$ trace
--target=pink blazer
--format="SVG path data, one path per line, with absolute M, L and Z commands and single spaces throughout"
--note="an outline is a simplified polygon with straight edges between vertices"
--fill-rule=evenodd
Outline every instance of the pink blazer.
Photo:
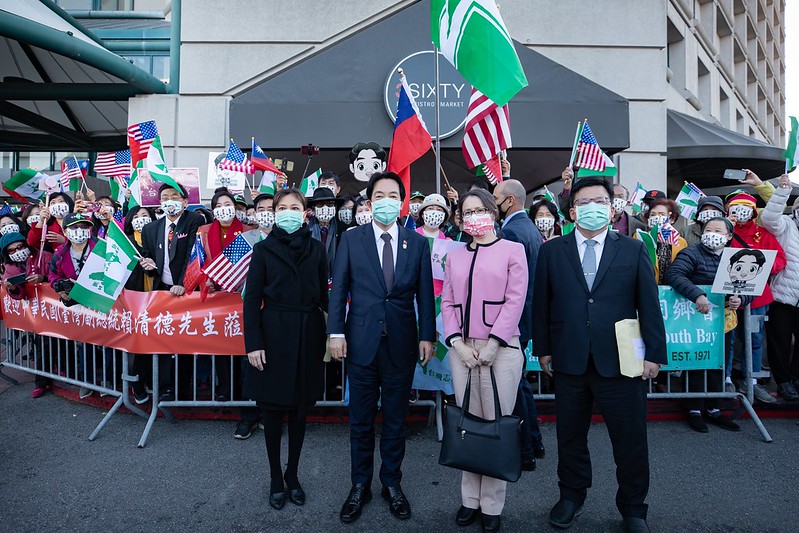
M 478 245 L 474 251 L 468 245 L 448 253 L 445 263 L 445 272 L 441 308 L 447 346 L 456 337 L 479 339 L 495 338 L 503 346 L 507 346 L 511 339 L 519 335 L 519 324 L 526 298 L 528 279 L 527 261 L 523 244 L 501 239 L 489 245 Z

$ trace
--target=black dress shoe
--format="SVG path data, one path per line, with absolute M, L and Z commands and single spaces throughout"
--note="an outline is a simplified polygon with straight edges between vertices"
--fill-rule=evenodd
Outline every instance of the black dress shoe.
M 740 427 L 737 423 L 733 422 L 731 418 L 727 416 L 720 413 L 716 413 L 715 415 L 707 414 L 705 415 L 705 419 L 709 423 L 726 430 L 731 431 L 740 431 Z
M 306 497 L 304 492 L 302 488 L 298 488 L 296 489 L 290 490 L 288 494 L 288 498 L 290 502 L 296 505 L 301 506 L 305 505 L 306 501 Z
M 474 522 L 480 514 L 480 509 L 472 509 L 461 505 L 456 515 L 456 525 L 463 527 L 468 526 Z
M 542 442 L 536 442 L 534 443 L 533 444 L 533 449 L 535 458 L 540 459 L 545 457 L 545 448 Z
M 175 396 L 173 391 L 168 389 L 167 388 L 159 397 L 159 402 L 163 401 L 164 402 L 170 402 L 175 401 Z
M 490 515 L 482 514 L 481 519 L 482 529 L 484 533 L 495 533 L 499 531 L 500 527 L 501 519 L 500 515 Z
M 340 520 L 345 523 L 351 523 L 356 521 L 360 516 L 362 511 L 362 507 L 372 500 L 372 495 L 370 487 L 362 484 L 355 484 L 352 488 L 347 499 L 342 508 L 340 514 Z
M 650 530 L 647 523 L 645 519 L 641 518 L 627 517 L 623 517 L 623 524 L 625 533 L 649 533 Z
M 550 524 L 558 528 L 565 529 L 570 527 L 576 518 L 582 512 L 582 504 L 574 501 L 561 498 L 555 505 L 550 512 L 549 517 Z
M 285 492 L 276 493 L 270 494 L 269 505 L 273 508 L 277 510 L 281 510 L 285 506 L 287 499 Z
M 411 510 L 410 505 L 400 486 L 398 485 L 391 487 L 386 487 L 384 486 L 381 492 L 382 496 L 388 503 L 391 514 L 397 518 L 403 520 L 409 519 L 411 516 Z
M 537 465 L 536 460 L 533 456 L 533 458 L 526 458 L 522 460 L 521 465 L 521 470 L 530 472 L 535 470 Z

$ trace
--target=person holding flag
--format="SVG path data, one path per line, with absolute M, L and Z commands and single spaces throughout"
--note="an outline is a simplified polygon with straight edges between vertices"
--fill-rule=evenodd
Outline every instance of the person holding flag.
M 52 192 L 48 198 L 47 203 L 39 210 L 40 221 L 32 226 L 27 236 L 27 241 L 30 246 L 48 251 L 52 253 L 60 246 L 66 242 L 66 238 L 62 228 L 65 217 L 74 210 L 74 200 L 64 192 Z M 46 232 L 42 229 L 46 227 Z
M 648 214 L 648 228 L 655 238 L 644 240 L 645 245 L 650 249 L 654 243 L 654 249 L 650 250 L 650 255 L 653 251 L 655 259 L 653 266 L 655 278 L 658 284 L 665 284 L 666 274 L 678 253 L 688 246 L 686 241 L 673 226 L 680 214 L 680 208 L 673 199 L 659 199 L 651 202 Z M 635 239 L 642 240 L 641 234 L 648 235 L 642 230 L 633 235 Z

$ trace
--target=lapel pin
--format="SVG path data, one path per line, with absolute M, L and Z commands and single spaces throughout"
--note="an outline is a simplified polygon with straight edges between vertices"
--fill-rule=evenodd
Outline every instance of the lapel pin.
M 407 240 L 403 240 L 403 245 L 402 243 L 403 250 L 407 249 Z

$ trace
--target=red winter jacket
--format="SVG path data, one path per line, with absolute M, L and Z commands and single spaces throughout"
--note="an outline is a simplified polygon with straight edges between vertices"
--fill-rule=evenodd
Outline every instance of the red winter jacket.
M 734 234 L 745 242 L 751 249 L 770 250 L 776 250 L 777 254 L 771 270 L 771 276 L 781 271 L 785 268 L 787 261 L 783 248 L 772 234 L 763 227 L 751 220 L 742 225 L 736 224 Z M 751 308 L 757 308 L 768 305 L 774 301 L 770 286 L 768 283 L 762 295 L 755 298 L 751 304 Z M 734 248 L 744 248 L 737 238 L 733 238 L 731 245 Z

